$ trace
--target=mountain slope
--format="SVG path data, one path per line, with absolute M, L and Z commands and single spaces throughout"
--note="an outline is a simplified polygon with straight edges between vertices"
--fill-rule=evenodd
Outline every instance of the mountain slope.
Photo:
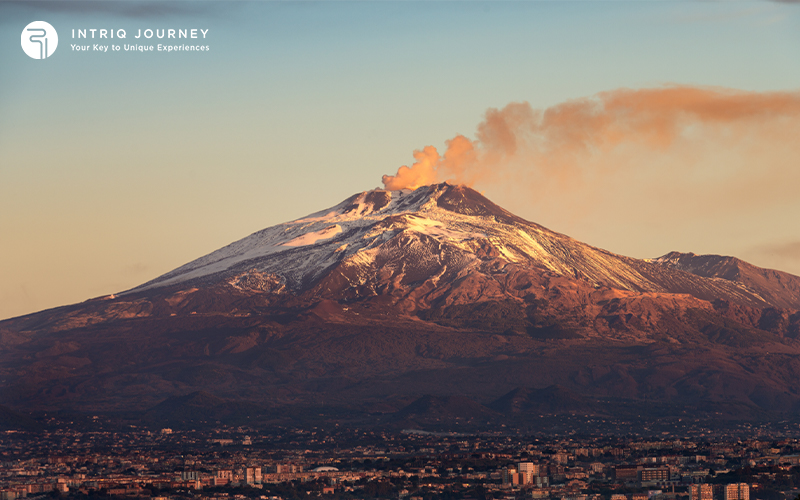
M 738 416 L 790 411 L 800 403 L 795 381 L 800 372 L 800 321 L 797 277 L 736 261 L 707 265 L 704 257 L 669 254 L 659 259 L 639 260 L 601 250 L 513 215 L 467 187 L 442 184 L 405 192 L 376 190 L 358 194 L 329 209 L 257 232 L 127 292 L 0 322 L 0 395 L 5 404 L 17 409 L 69 409 L 81 411 L 149 411 L 147 418 L 176 414 L 223 415 L 219 401 L 240 401 L 242 408 L 276 416 L 286 408 L 312 408 L 323 397 L 326 405 L 365 415 L 382 402 L 447 397 L 448 413 L 458 413 L 464 398 L 485 405 L 521 386 L 530 392 L 509 396 L 515 420 L 530 412 L 575 411 L 583 402 L 608 414 L 617 405 L 596 404 L 602 398 L 623 398 L 630 413 L 656 400 L 679 413 L 687 408 L 734 412 Z M 481 422 L 477 406 L 466 412 Z M 555 394 L 535 390 L 556 386 Z
M 585 281 L 593 286 L 638 292 L 686 293 L 702 299 L 721 298 L 749 305 L 800 308 L 798 281 L 781 293 L 763 293 L 772 286 L 763 280 L 698 279 L 715 277 L 688 271 L 664 258 L 648 261 L 627 258 L 585 244 L 515 216 L 468 187 L 442 184 L 411 191 L 370 191 L 356 195 L 331 208 L 291 222 L 268 228 L 185 265 L 131 291 L 136 292 L 174 285 L 193 286 L 234 279 L 254 270 L 262 276 L 256 286 L 266 291 L 304 291 L 316 285 L 318 293 L 338 299 L 342 293 L 351 297 L 390 293 L 395 286 L 421 282 L 453 282 L 475 272 L 491 275 L 505 272 L 508 266 L 528 268 Z
M 780 308 L 797 309 L 800 302 L 800 277 L 779 271 L 760 268 L 736 258 L 714 255 L 703 255 L 699 256 L 692 253 L 671 252 L 653 261 L 661 265 L 674 269 L 682 270 L 701 277 L 716 279 L 722 279 L 740 284 L 755 293 L 771 306 Z

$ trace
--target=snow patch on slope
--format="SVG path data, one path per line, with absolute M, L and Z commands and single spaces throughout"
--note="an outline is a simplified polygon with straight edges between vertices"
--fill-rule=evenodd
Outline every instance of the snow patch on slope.
M 404 229 L 428 235 L 437 239 L 444 239 L 458 242 L 478 238 L 485 238 L 486 234 L 472 231 L 460 231 L 447 228 L 442 222 L 414 215 L 410 215 L 405 218 L 407 222 Z
M 282 244 L 282 246 L 294 247 L 310 245 L 314 244 L 320 240 L 328 239 L 342 232 L 342 227 L 337 224 L 321 230 L 304 234 Z

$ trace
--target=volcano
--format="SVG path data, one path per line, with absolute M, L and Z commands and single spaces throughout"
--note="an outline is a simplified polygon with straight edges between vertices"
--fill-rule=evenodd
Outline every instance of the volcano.
M 448 401 L 446 416 L 466 407 L 474 421 L 524 420 L 527 412 L 640 413 L 656 407 L 660 414 L 771 418 L 792 413 L 800 404 L 796 380 L 800 370 L 800 278 L 780 271 L 762 269 L 732 257 L 671 253 L 655 259 L 634 259 L 599 249 L 515 216 L 468 187 L 444 184 L 407 191 L 375 190 L 357 194 L 335 206 L 300 219 L 264 229 L 128 291 L 0 322 L 0 393 L 3 404 L 16 411 L 138 412 L 164 416 L 188 395 L 202 394 L 217 407 L 234 406 L 239 419 L 261 412 L 265 418 L 301 414 L 322 404 L 363 422 L 379 414 L 418 415 L 420 401 Z M 509 410 L 506 417 L 483 405 Z M 513 404 L 498 399 L 512 393 Z M 177 415 L 204 414 L 180 410 Z

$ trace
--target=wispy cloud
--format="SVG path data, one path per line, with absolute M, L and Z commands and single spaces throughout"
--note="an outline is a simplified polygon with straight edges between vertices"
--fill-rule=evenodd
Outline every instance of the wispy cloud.
M 763 254 L 773 255 L 780 258 L 790 259 L 800 261 L 800 241 L 792 241 L 794 242 L 771 244 L 758 247 L 755 250 Z
M 747 251 L 744 255 L 746 259 L 755 261 L 772 268 L 781 269 L 787 269 L 791 270 L 800 268 L 800 241 L 784 241 L 756 246 Z
M 136 262 L 131 264 L 124 267 L 123 271 L 125 274 L 137 276 L 145 274 L 150 272 L 150 266 L 140 262 Z

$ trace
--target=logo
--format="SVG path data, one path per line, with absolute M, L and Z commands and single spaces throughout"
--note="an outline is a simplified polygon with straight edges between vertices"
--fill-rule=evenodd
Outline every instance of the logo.
M 30 57 L 36 59 L 44 59 L 52 55 L 56 49 L 58 44 L 58 36 L 55 28 L 47 22 L 41 21 L 34 21 L 27 25 L 22 32 L 21 39 L 21 46 L 25 53 Z

